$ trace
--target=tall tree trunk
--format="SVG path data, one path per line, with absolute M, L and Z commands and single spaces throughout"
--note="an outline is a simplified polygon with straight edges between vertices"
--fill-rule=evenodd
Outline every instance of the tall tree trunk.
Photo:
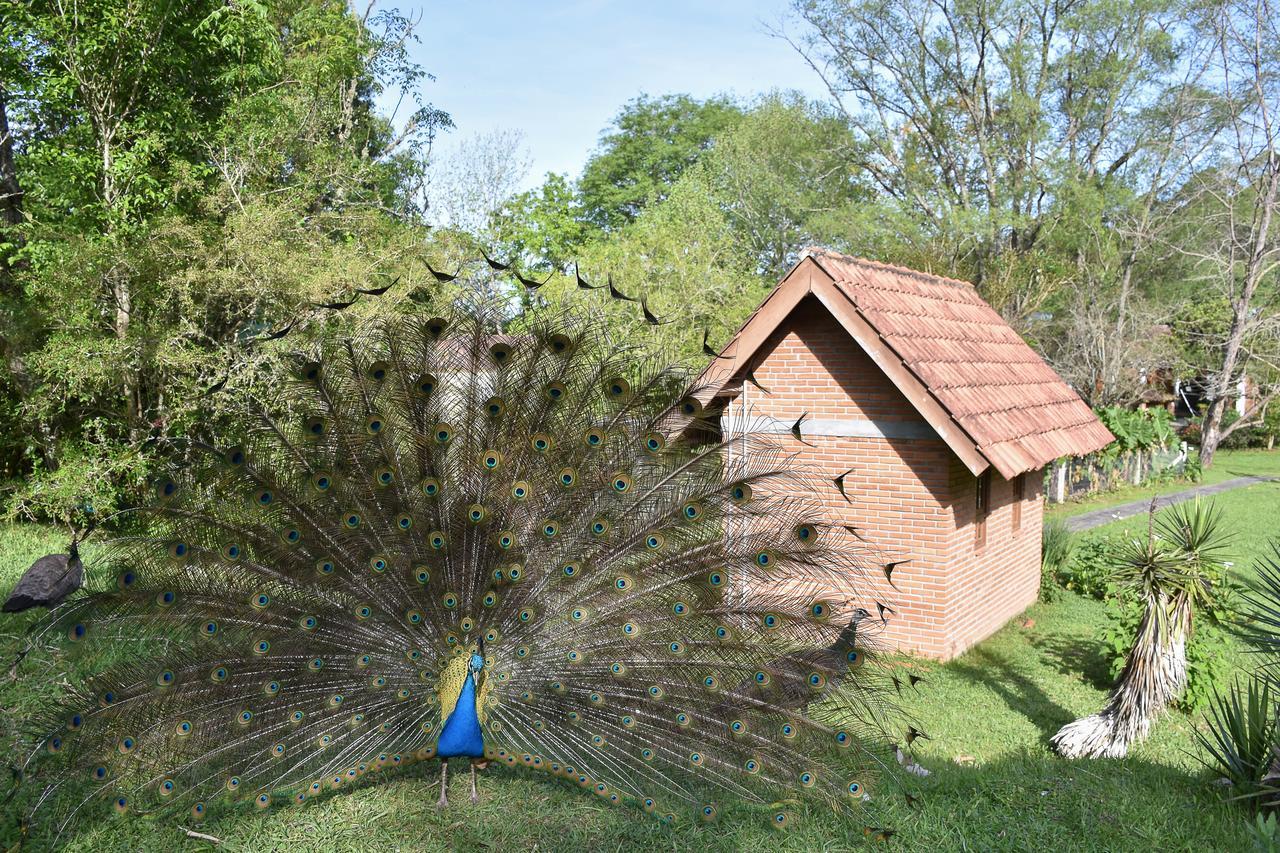
M 0 83 L 0 225 L 14 226 L 20 223 L 22 218 L 22 192 L 18 178 L 14 161 L 14 146 L 7 118 L 7 93 Z

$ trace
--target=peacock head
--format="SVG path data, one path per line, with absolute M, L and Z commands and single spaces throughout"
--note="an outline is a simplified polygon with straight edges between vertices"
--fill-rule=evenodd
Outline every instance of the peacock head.
M 485 662 L 483 646 L 483 639 L 477 645 L 476 651 L 471 655 L 469 663 L 469 672 L 473 674 L 477 674 L 483 669 Z

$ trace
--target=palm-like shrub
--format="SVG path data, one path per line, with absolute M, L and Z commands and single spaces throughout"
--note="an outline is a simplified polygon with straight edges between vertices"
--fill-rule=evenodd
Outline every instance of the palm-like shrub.
M 1051 740 L 1055 748 L 1066 757 L 1123 757 L 1130 744 L 1145 738 L 1154 719 L 1184 691 L 1187 672 L 1186 646 L 1193 627 L 1193 612 L 1209 601 L 1213 583 L 1222 576 L 1229 534 L 1223 526 L 1221 512 L 1212 505 L 1196 501 L 1177 505 L 1157 518 L 1152 507 L 1146 536 L 1123 541 L 1111 555 L 1112 580 L 1118 589 L 1137 597 L 1144 611 L 1119 679 L 1102 711 L 1065 725 Z
M 1280 673 L 1280 542 L 1272 542 L 1273 554 L 1260 560 L 1243 596 L 1239 634 L 1257 656 L 1258 664 L 1251 676 L 1229 693 L 1215 697 L 1205 717 L 1203 731 L 1197 731 L 1197 738 L 1205 754 L 1201 760 L 1232 783 L 1233 797 L 1245 801 L 1253 807 L 1274 807 L 1280 798 Z

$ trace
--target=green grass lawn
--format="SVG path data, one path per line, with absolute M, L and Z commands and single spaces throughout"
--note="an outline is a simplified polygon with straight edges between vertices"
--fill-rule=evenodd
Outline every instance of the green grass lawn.
M 1067 501 L 1062 504 L 1046 507 L 1046 518 L 1067 518 L 1096 509 L 1100 509 L 1189 489 L 1197 485 L 1183 480 L 1170 480 L 1163 482 L 1140 486 L 1131 486 Z M 1214 465 L 1205 471 L 1201 484 L 1209 485 L 1244 476 L 1280 477 L 1280 449 L 1270 451 L 1262 450 L 1223 450 L 1216 454 Z
M 1224 803 L 1196 758 L 1192 733 L 1198 720 L 1179 712 L 1168 713 L 1127 759 L 1068 762 L 1053 755 L 1047 740 L 1061 725 L 1102 707 L 1108 688 L 1108 666 L 1098 637 L 1106 621 L 1103 603 L 1065 593 L 1057 603 L 1037 605 L 983 644 L 944 666 L 916 660 L 902 662 L 927 681 L 903 700 L 930 740 L 917 742 L 917 758 L 934 773 L 909 785 L 921 797 L 913 808 L 899 793 L 886 792 L 872 801 L 878 822 L 898 830 L 889 847 L 918 850 L 1250 850 L 1243 812 Z M 863 822 L 820 813 L 807 814 L 796 829 L 780 835 L 765 826 L 761 815 L 724 803 L 725 818 L 710 827 L 687 820 L 667 828 L 635 810 L 613 807 L 562 782 L 497 767 L 482 775 L 480 805 L 468 804 L 463 780 L 454 779 L 452 809 L 436 812 L 438 764 L 407 771 L 387 783 L 335 794 L 304 806 L 261 813 L 238 806 L 214 808 L 199 830 L 222 839 L 227 850 L 546 849 L 844 850 L 864 843 Z M 87 824 L 69 841 L 69 850 L 140 850 L 209 849 L 207 842 L 187 838 L 178 827 L 189 822 L 116 819 Z M 1217 498 L 1237 532 L 1236 563 L 1242 568 L 1263 550 L 1280 517 L 1280 482 L 1233 491 Z M 18 721 L 58 691 L 50 678 L 58 663 L 33 654 L 22 665 L 16 682 L 0 666 L 0 744 L 10 748 L 18 739 Z M 41 527 L 0 527 L 0 589 L 7 590 L 34 557 L 65 546 L 65 534 Z M 33 616 L 0 619 L 0 659 L 11 660 Z M 0 841 L 7 848 L 19 840 L 18 815 L 5 803 Z M 1272 459 L 1241 458 L 1240 470 L 1266 470 Z

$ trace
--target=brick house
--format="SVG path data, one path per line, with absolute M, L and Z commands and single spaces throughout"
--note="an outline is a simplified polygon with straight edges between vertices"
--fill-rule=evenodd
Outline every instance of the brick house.
M 801 459 L 831 480 L 843 473 L 847 502 L 834 486 L 823 502 L 828 522 L 855 525 L 874 546 L 875 560 L 908 560 L 895 568 L 890 601 L 896 613 L 883 637 L 891 646 L 946 660 L 984 639 L 1036 600 L 1039 588 L 1043 468 L 1056 458 L 1093 452 L 1114 439 L 1078 396 L 967 283 L 810 248 L 701 374 L 699 398 L 723 407 L 724 425 L 749 423 L 749 431 L 785 435 L 803 414 Z

